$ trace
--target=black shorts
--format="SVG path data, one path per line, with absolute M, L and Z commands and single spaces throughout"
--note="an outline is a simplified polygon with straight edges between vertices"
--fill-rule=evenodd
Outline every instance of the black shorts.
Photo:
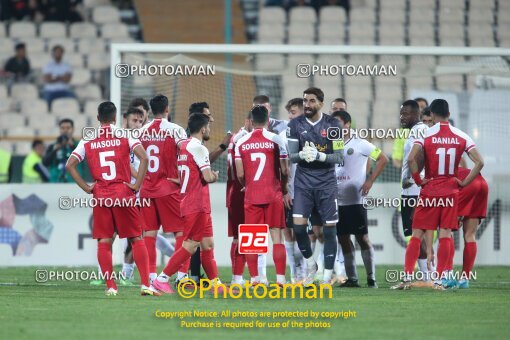
M 314 207 L 315 207 L 320 217 L 320 225 L 338 223 L 338 212 L 336 203 L 337 189 L 336 185 L 332 187 L 324 189 L 304 189 L 297 187 L 295 189 L 293 211 L 293 217 L 297 217 L 310 218 Z
M 310 224 L 313 226 L 322 226 L 322 222 L 321 217 L 316 207 L 314 207 L 309 218 Z
M 362 204 L 355 204 L 357 205 L 338 206 L 339 216 L 339 221 L 337 224 L 337 236 L 346 235 L 361 235 L 368 234 L 368 224 L 367 211 Z
M 401 198 L 402 199 L 401 204 L 401 216 L 404 236 L 407 237 L 412 235 L 412 222 L 413 218 L 414 210 L 418 197 L 419 196 L 412 196 L 402 195 Z

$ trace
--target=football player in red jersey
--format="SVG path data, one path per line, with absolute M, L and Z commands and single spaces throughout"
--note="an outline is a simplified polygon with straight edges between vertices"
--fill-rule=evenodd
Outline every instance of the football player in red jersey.
M 233 238 L 231 246 L 230 253 L 232 268 L 232 279 L 231 284 L 244 284 L 243 273 L 246 262 L 245 255 L 238 252 L 238 226 L 244 223 L 245 219 L 244 210 L 244 194 L 243 187 L 237 178 L 235 162 L 234 148 L 238 140 L 249 133 L 253 130 L 251 119 L 251 112 L 245 119 L 244 127 L 239 130 L 236 134 L 232 136 L 228 148 L 226 204 L 228 213 L 228 236 Z
M 66 165 L 66 169 L 80 187 L 95 198 L 101 198 L 120 199 L 123 204 L 111 206 L 96 205 L 93 209 L 93 237 L 98 240 L 98 250 L 97 254 L 102 273 L 106 275 L 107 295 L 117 295 L 117 287 L 112 277 L 112 259 L 111 246 L 116 230 L 120 238 L 127 238 L 131 244 L 134 259 L 139 271 L 142 284 L 141 289 L 141 295 L 160 295 L 149 283 L 149 267 L 147 250 L 142 238 L 142 223 L 139 210 L 134 204 L 124 205 L 135 201 L 135 194 L 140 188 L 147 169 L 148 160 L 144 148 L 138 140 L 130 138 L 118 138 L 114 135 L 116 116 L 116 106 L 110 102 L 102 102 L 98 108 L 98 119 L 101 124 L 98 135 L 92 140 L 82 140 L 73 152 Z M 88 185 L 76 169 L 77 164 L 86 158 L 94 183 L 93 185 Z M 135 184 L 130 183 L 131 176 L 130 150 L 141 160 Z
M 447 288 L 457 287 L 462 289 L 469 288 L 469 279 L 475 260 L 477 251 L 476 236 L 477 228 L 482 219 L 486 217 L 487 213 L 488 199 L 488 185 L 480 173 L 470 184 L 465 187 L 460 189 L 459 194 L 459 202 L 458 213 L 460 225 L 463 229 L 464 240 L 463 263 L 463 268 L 462 275 L 459 281 L 452 277 L 446 281 Z M 458 179 L 462 181 L 470 174 L 470 168 L 458 167 Z M 446 270 L 453 271 L 453 263 L 454 253 L 452 252 L 446 266 Z
M 284 141 L 280 136 L 268 131 L 269 115 L 266 106 L 259 105 L 252 108 L 251 113 L 254 130 L 250 133 L 239 139 L 235 147 L 235 160 L 237 176 L 241 184 L 245 186 L 245 198 L 244 202 L 245 218 L 245 224 L 269 224 L 273 247 L 273 258 L 276 268 L 277 284 L 281 285 L 285 284 L 286 252 L 283 242 L 282 230 L 286 227 L 283 200 L 283 195 L 287 195 L 288 167 L 288 158 L 287 151 Z M 258 272 L 258 255 L 246 255 L 251 278 L 253 284 L 260 284 Z
M 405 262 L 405 270 L 407 277 L 402 286 L 403 290 L 408 287 L 420 250 L 421 239 L 425 236 L 429 269 L 434 261 L 434 256 L 432 248 L 434 230 L 439 226 L 439 244 L 437 254 L 437 273 L 442 276 L 450 254 L 454 249 L 450 231 L 458 229 L 458 195 L 459 187 L 464 187 L 471 183 L 483 167 L 483 159 L 476 149 L 473 141 L 467 134 L 449 124 L 448 119 L 450 114 L 447 101 L 440 99 L 435 99 L 430 106 L 431 114 L 435 125 L 426 130 L 425 136 L 416 140 L 411 150 L 408 160 L 414 182 L 421 187 L 420 198 L 425 204 L 418 204 L 413 217 L 412 236 L 406 249 Z M 466 178 L 462 181 L 457 178 L 457 171 L 460 160 L 465 151 L 475 165 Z M 417 160 L 424 157 L 425 179 L 421 178 Z M 440 281 L 436 281 L 435 286 L 440 289 L 444 289 Z M 435 201 L 439 204 L 435 206 L 426 203 Z
M 150 272 L 150 277 L 153 281 L 157 275 L 156 270 L 156 236 L 161 225 L 165 233 L 174 233 L 176 241 L 175 248 L 180 248 L 183 240 L 183 223 L 180 212 L 180 191 L 177 168 L 177 161 L 178 143 L 186 139 L 186 132 L 182 127 L 167 120 L 169 110 L 167 97 L 163 95 L 157 95 L 150 100 L 151 109 L 155 119 L 142 127 L 140 141 L 147 152 L 148 160 L 148 169 L 140 193 L 140 198 L 151 198 L 151 203 L 149 207 L 142 207 L 141 211 L 145 224 L 144 238 L 149 256 Z M 178 274 L 179 279 L 187 275 L 186 271 Z
M 209 159 L 209 152 L 202 142 L 209 139 L 210 128 L 208 115 L 196 113 L 189 116 L 188 125 L 191 137 L 179 145 L 180 149 L 178 159 L 181 201 L 180 208 L 184 223 L 184 233 L 182 247 L 176 250 L 162 272 L 153 283 L 155 288 L 166 293 L 174 293 L 167 281 L 187 261 L 200 245 L 201 249 L 201 263 L 209 279 L 213 281 L 213 286 L 218 286 L 218 291 L 223 292 L 223 286 L 219 278 L 213 250 L 214 245 L 210 203 L 209 184 L 218 181 L 218 172 L 212 171 Z

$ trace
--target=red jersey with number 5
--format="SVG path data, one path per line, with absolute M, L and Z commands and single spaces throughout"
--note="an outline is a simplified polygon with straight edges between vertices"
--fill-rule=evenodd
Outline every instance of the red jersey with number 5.
M 178 167 L 181 186 L 180 190 L 181 196 L 181 203 L 180 208 L 181 212 L 181 216 L 192 214 L 200 212 L 207 213 L 211 212 L 210 204 L 209 187 L 207 182 L 203 179 L 202 170 L 210 168 L 209 153 L 207 148 L 197 139 L 193 137 L 179 144 L 180 151 L 178 158 Z
M 456 181 L 458 166 L 464 152 L 468 152 L 475 147 L 473 140 L 466 134 L 462 131 L 452 126 L 447 122 L 440 122 L 426 130 L 425 135 L 413 143 L 423 146 L 424 156 L 425 178 L 432 180 L 421 188 L 421 194 L 427 196 L 444 196 L 453 194 L 458 192 L 459 187 Z
M 166 178 L 178 178 L 177 165 L 177 144 L 186 138 L 186 133 L 184 129 L 178 125 L 170 122 L 165 119 L 155 119 L 141 128 L 140 141 L 146 150 L 148 158 L 148 169 L 140 193 L 140 197 L 145 197 L 156 198 L 166 196 L 178 192 L 180 186 Z
M 245 194 L 245 202 L 251 204 L 267 204 L 272 202 L 276 199 L 282 199 L 280 171 L 280 159 L 287 159 L 287 151 L 284 141 L 280 136 L 261 128 L 257 128 L 250 133 L 240 139 L 235 146 L 235 159 L 241 159 L 243 165 L 246 191 Z
M 77 158 L 80 162 L 86 160 L 88 164 L 92 178 L 96 183 L 93 190 L 93 196 L 96 198 L 124 198 L 134 196 L 133 192 L 125 183 L 130 183 L 131 178 L 130 161 L 130 151 L 141 144 L 137 139 L 119 138 L 114 137 L 114 133 L 106 133 L 98 132 L 99 137 L 89 141 L 81 140 L 71 155 Z M 118 128 L 113 125 L 105 125 L 98 128 L 101 130 L 113 130 Z

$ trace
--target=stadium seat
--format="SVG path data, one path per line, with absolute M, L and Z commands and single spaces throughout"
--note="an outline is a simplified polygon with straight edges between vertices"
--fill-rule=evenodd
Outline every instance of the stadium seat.
M 259 14 L 259 27 L 265 26 L 269 23 L 269 26 L 276 24 L 285 24 L 286 20 L 286 14 L 282 7 L 261 7 Z
M 12 38 L 18 38 L 16 39 L 31 37 L 35 37 L 36 35 L 36 27 L 34 23 L 28 22 L 15 22 L 10 25 L 9 30 L 9 37 Z
M 78 52 L 82 54 L 93 54 L 99 52 L 105 52 L 105 43 L 103 39 L 99 38 L 83 38 L 78 40 Z
M 77 96 L 80 100 L 94 99 L 98 99 L 102 98 L 100 86 L 96 84 L 88 84 L 83 86 L 77 87 L 75 88 L 75 92 Z
M 29 58 L 30 62 L 32 62 L 32 58 L 31 58 L 33 53 L 38 53 L 45 52 L 46 50 L 46 45 L 44 40 L 40 38 L 35 37 L 32 37 L 28 38 L 24 38 L 19 40 L 24 43 L 25 43 L 26 46 L 27 56 Z
M 275 24 L 267 25 L 263 25 L 259 26 L 258 33 L 258 40 L 259 42 L 263 42 L 271 40 L 277 40 L 283 43 L 285 38 L 285 29 L 284 24 L 274 23 Z
M 434 37 L 411 37 L 409 38 L 410 42 L 410 45 L 417 46 L 434 46 L 436 45 Z
M 461 75 L 446 75 L 444 76 L 438 76 L 436 77 L 436 81 L 437 89 L 441 91 L 456 92 L 461 92 L 463 89 L 463 76 Z
M 475 25 L 469 25 L 468 30 L 468 35 L 470 39 L 475 38 L 483 38 L 491 40 L 493 40 L 493 35 L 494 37 L 492 25 L 489 23 L 479 23 Z
M 442 24 L 439 29 L 439 39 L 451 38 L 464 39 L 464 26 L 461 24 Z
M 87 66 L 90 70 L 95 71 L 100 71 L 109 68 L 110 64 L 110 58 L 109 53 L 94 53 L 89 55 L 88 54 L 87 65 Z
M 401 46 L 406 44 L 405 41 L 404 37 L 397 37 L 387 36 L 388 35 L 379 38 L 379 45 L 380 45 Z
M 67 63 L 72 66 L 73 70 L 73 74 L 75 70 L 77 68 L 83 68 L 84 66 L 84 59 L 82 55 L 78 53 L 66 53 L 64 56 L 63 60 Z
M 14 46 L 15 46 L 14 42 L 10 39 L 6 38 L 0 38 L 0 54 L 11 55 L 13 54 L 14 50 Z
M 15 109 L 15 105 L 14 104 L 10 98 L 2 98 L 0 101 L 0 114 L 11 112 Z
M 340 76 L 314 76 L 312 84 L 316 87 L 321 88 L 324 92 L 326 94 L 331 97 L 331 96 L 338 97 L 341 92 L 341 80 Z M 326 89 L 330 89 L 327 92 Z
M 345 37 L 345 26 L 342 24 L 329 22 L 321 22 L 318 27 L 318 36 L 319 40 L 321 40 L 329 38 L 336 38 L 339 40 L 343 41 Z
M 105 100 L 87 100 L 85 103 L 84 110 L 84 114 L 87 116 L 92 117 L 94 118 L 94 122 L 96 121 L 95 117 L 97 116 L 97 109 L 100 103 L 104 101 Z
M 493 24 L 494 22 L 494 13 L 492 8 L 486 7 L 484 8 L 477 8 L 469 11 L 468 16 L 469 21 L 469 25 L 477 25 L 489 23 L 487 24 Z
M 22 156 L 29 154 L 31 151 L 31 142 L 27 141 L 22 141 L 13 143 L 14 145 L 14 155 L 24 155 Z M 19 134 L 15 136 L 33 136 L 35 135 L 35 131 L 36 130 L 32 129 L 25 134 L 24 135 L 23 131 L 19 131 Z M 8 134 L 12 137 L 13 135 Z M 29 133 L 32 132 L 32 134 Z
M 427 28 L 427 25 L 431 25 L 433 30 L 433 24 L 435 20 L 435 14 L 434 7 L 415 7 L 411 6 L 411 9 L 409 13 L 409 25 L 421 25 L 425 28 Z M 419 3 L 418 1 L 413 4 Z
M 349 38 L 350 44 L 354 44 L 355 41 L 369 40 L 373 41 L 374 39 L 374 26 L 370 24 L 364 23 L 351 23 L 349 26 Z
M 348 99 L 347 102 L 348 102 L 347 111 L 352 114 L 352 115 L 356 120 L 356 124 L 358 128 L 365 128 L 369 125 L 366 118 L 369 116 L 370 104 L 370 100 L 354 100 Z M 366 119 L 357 119 L 361 116 Z M 363 125 L 359 125 L 363 123 Z
M 345 38 L 343 37 L 338 36 L 336 37 L 321 37 L 319 34 L 319 39 L 318 44 L 323 45 L 344 45 L 345 43 Z
M 5 38 L 7 35 L 6 24 L 4 22 L 0 22 L 0 38 Z
M 375 22 L 375 10 L 372 8 L 364 7 L 360 7 L 362 8 L 353 8 L 351 9 L 349 14 L 349 18 L 351 25 L 354 23 L 361 24 L 372 27 Z
M 52 102 L 52 106 L 51 110 L 52 114 L 58 115 L 59 116 L 67 114 L 78 114 L 80 113 L 80 109 L 79 104 L 77 100 L 73 98 L 58 98 L 60 99 L 56 99 Z
M 373 128 L 394 129 L 399 127 L 399 115 L 400 101 L 390 101 L 385 98 L 374 101 L 373 105 L 371 125 L 369 125 Z
M 327 65 L 340 64 L 338 65 L 344 64 L 348 63 L 347 62 L 346 58 L 340 55 L 322 54 L 317 57 L 317 62 L 318 64 Z
M 444 65 L 461 64 L 465 62 L 465 58 L 462 56 L 440 56 L 438 60 L 438 65 Z
M 285 68 L 285 59 L 283 55 L 271 54 L 259 54 L 256 58 L 256 66 L 257 70 L 262 70 L 266 71 L 271 70 L 281 70 Z
M 4 140 L 0 140 L 0 149 L 6 150 L 7 151 L 11 153 L 13 153 L 14 149 L 14 143 L 10 141 Z M 0 132 L 0 136 L 4 134 L 3 133 L 1 129 Z
M 446 7 L 442 7 L 439 11 L 439 23 L 440 25 L 447 24 L 460 24 L 464 25 L 465 19 L 464 11 L 459 8 L 455 7 L 456 8 Z
M 66 114 L 62 115 L 59 115 L 56 120 L 59 121 L 62 119 L 72 119 L 75 127 L 75 131 L 80 133 L 81 134 L 83 128 L 89 126 L 89 117 L 85 115 L 79 114 Z
M 30 59 L 31 67 L 35 70 L 40 70 L 47 64 L 52 60 L 51 55 L 47 52 L 38 52 L 40 53 L 35 53 L 30 55 Z
M 406 79 L 406 88 L 409 94 L 411 90 L 418 90 L 423 89 L 430 90 L 432 87 L 432 78 L 429 76 L 408 76 Z
M 26 123 L 26 118 L 22 115 L 15 113 L 2 113 L 0 116 L 0 126 L 8 131 L 10 131 L 17 128 L 23 129 L 25 127 Z M 10 135 L 12 134 L 7 134 Z
M 289 69 L 294 70 L 295 70 L 298 64 L 314 64 L 315 62 L 315 58 L 313 55 L 291 54 L 287 59 L 287 64 Z
M 292 40 L 299 39 L 305 39 L 313 43 L 315 39 L 315 26 L 312 24 L 303 23 L 299 23 L 297 24 L 292 24 L 288 26 L 288 36 L 289 42 L 290 44 Z
M 41 114 L 33 114 L 35 115 L 27 116 L 28 120 L 28 126 L 38 130 L 38 135 L 41 135 L 41 132 L 55 127 L 58 126 L 58 121 L 55 116 L 49 114 L 45 116 Z
M 98 24 L 103 24 L 115 22 L 119 22 L 120 20 L 120 14 L 119 10 L 115 7 L 111 6 L 98 6 L 93 8 L 92 13 L 92 21 Z
M 304 23 L 315 24 L 317 21 L 317 16 L 315 10 L 311 7 L 294 7 L 290 9 L 289 13 L 289 22 L 290 24 L 297 23 Z
M 73 69 L 73 72 L 71 80 L 71 85 L 76 86 L 81 86 L 90 83 L 91 79 L 91 74 L 90 70 L 83 68 L 77 68 Z
M 7 86 L 3 84 L 0 84 L 0 99 L 7 99 L 8 97 L 8 95 Z
M 430 38 L 434 39 L 434 26 L 430 24 L 428 24 L 417 22 L 411 22 L 411 24 L 408 28 L 409 35 L 410 39 L 429 38 L 430 40 Z
M 405 33 L 402 25 L 396 25 L 392 23 L 381 23 L 381 25 L 379 25 L 379 38 L 380 40 L 384 40 L 386 38 L 391 38 L 393 42 L 394 41 L 398 39 L 403 42 L 404 41 Z M 379 45 L 383 45 L 385 44 L 381 44 Z
M 75 43 L 73 39 L 65 38 L 53 38 L 48 41 L 48 51 L 51 51 L 54 46 L 59 45 L 63 47 L 65 52 L 70 53 L 74 53 L 75 51 Z M 64 53 L 64 57 L 65 59 L 65 55 Z
M 410 5 L 411 9 L 417 8 L 421 9 L 426 8 L 430 8 L 434 9 L 436 5 L 436 0 L 422 0 L 418 1 L 414 1 L 410 2 Z
M 291 73 L 282 75 L 281 82 L 282 86 L 294 85 L 298 85 L 303 87 L 303 89 L 310 86 L 310 81 L 309 83 L 310 78 L 306 77 L 300 78 L 302 77 L 297 77 L 295 72 Z M 285 98 L 284 101 L 286 100 Z
M 37 98 L 38 99 L 26 100 L 21 101 L 21 108 L 20 110 L 23 115 L 29 116 L 34 115 L 36 116 L 41 115 L 45 115 L 49 113 L 48 108 L 47 102 L 45 100 Z
M 374 77 L 374 82 L 376 90 L 376 92 L 378 88 L 387 86 L 402 87 L 403 82 L 403 78 L 399 77 L 391 76 L 384 77 L 386 76 L 381 76 L 377 77 Z M 383 60 L 381 60 L 377 63 L 382 64 L 392 64 L 403 65 L 403 62 L 401 63 L 396 60 L 389 60 L 386 62 Z M 396 56 L 389 56 L 389 58 L 399 58 Z M 401 67 L 402 67 L 403 70 L 403 66 L 398 66 L 397 65 L 397 70 Z
M 344 8 L 339 6 L 323 6 L 320 10 L 319 15 L 320 23 L 335 24 L 344 24 L 347 20 L 347 16 Z
M 70 37 L 73 38 L 96 38 L 97 36 L 97 30 L 96 26 L 92 23 L 86 22 L 77 22 L 79 23 L 75 23 L 71 24 L 70 29 Z
M 400 9 L 405 9 L 406 5 L 406 0 L 385 0 L 384 2 L 384 6 L 385 8 Z
M 353 85 L 349 85 L 345 84 L 344 87 L 344 94 L 348 101 L 349 100 L 365 100 L 369 101 L 373 98 L 373 94 L 371 86 Z
M 469 45 L 473 47 L 495 47 L 495 41 L 492 39 L 488 39 L 481 37 L 475 37 L 477 38 L 470 39 Z
M 21 100 L 21 101 L 33 99 L 38 99 L 39 95 L 37 87 L 34 85 L 26 83 L 17 83 L 12 86 L 11 91 L 11 97 L 16 100 Z
M 40 28 L 39 36 L 42 38 L 65 38 L 67 35 L 66 27 L 64 23 L 58 22 L 43 22 L 40 27 L 39 30 Z
M 405 11 L 405 7 L 399 8 L 390 8 L 384 7 L 384 8 L 380 10 L 379 14 L 380 22 L 388 25 L 393 24 L 394 27 L 398 25 L 403 25 L 406 19 Z
M 351 55 L 349 58 L 349 63 L 356 65 L 370 65 L 374 64 L 376 58 L 372 55 Z M 351 77 L 353 81 L 357 81 L 365 83 L 365 82 L 369 82 L 369 77 Z
M 402 100 L 402 87 L 397 85 L 387 85 L 385 86 L 376 86 L 375 89 L 375 98 L 376 100 L 381 99 L 386 99 L 392 101 L 397 101 L 401 102 Z
M 126 24 L 118 23 L 107 23 L 102 25 L 100 29 L 101 35 L 104 39 L 122 38 L 129 37 L 129 32 L 128 27 Z
M 464 39 L 454 38 L 447 38 L 449 37 L 440 39 L 439 45 L 442 46 L 455 46 L 459 47 L 466 46 L 465 41 Z

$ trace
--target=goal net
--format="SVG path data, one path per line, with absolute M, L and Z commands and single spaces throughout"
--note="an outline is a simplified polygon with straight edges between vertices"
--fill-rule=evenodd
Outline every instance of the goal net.
M 142 97 L 148 100 L 160 92 L 170 99 L 170 119 L 185 128 L 190 103 L 206 101 L 215 120 L 211 127 L 211 139 L 206 144 L 211 150 L 219 144 L 227 131 L 236 132 L 244 123 L 244 119 L 251 107 L 253 97 L 261 94 L 269 96 L 272 107 L 271 118 L 287 119 L 285 104 L 292 98 L 301 97 L 304 89 L 311 86 L 320 87 L 325 94 L 323 112 L 328 112 L 334 99 L 340 97 L 347 101 L 347 110 L 351 115 L 356 128 L 372 129 L 366 137 L 380 148 L 391 159 L 377 183 L 392 183 L 393 195 L 399 195 L 401 148 L 393 137 L 378 132 L 399 129 L 400 106 L 404 100 L 422 97 L 430 103 L 435 97 L 448 100 L 453 123 L 472 137 L 485 160 L 483 174 L 490 186 L 490 204 L 498 216 L 510 212 L 510 148 L 505 147 L 510 126 L 507 114 L 510 103 L 510 69 L 508 61 L 509 49 L 491 48 L 406 47 L 376 46 L 230 45 L 129 44 L 113 44 L 111 66 L 111 100 L 124 111 L 133 98 Z M 212 165 L 220 174 L 220 181 L 226 181 L 226 154 Z M 494 229 L 494 248 L 500 240 L 499 230 Z M 469 168 L 472 162 L 465 156 Z

